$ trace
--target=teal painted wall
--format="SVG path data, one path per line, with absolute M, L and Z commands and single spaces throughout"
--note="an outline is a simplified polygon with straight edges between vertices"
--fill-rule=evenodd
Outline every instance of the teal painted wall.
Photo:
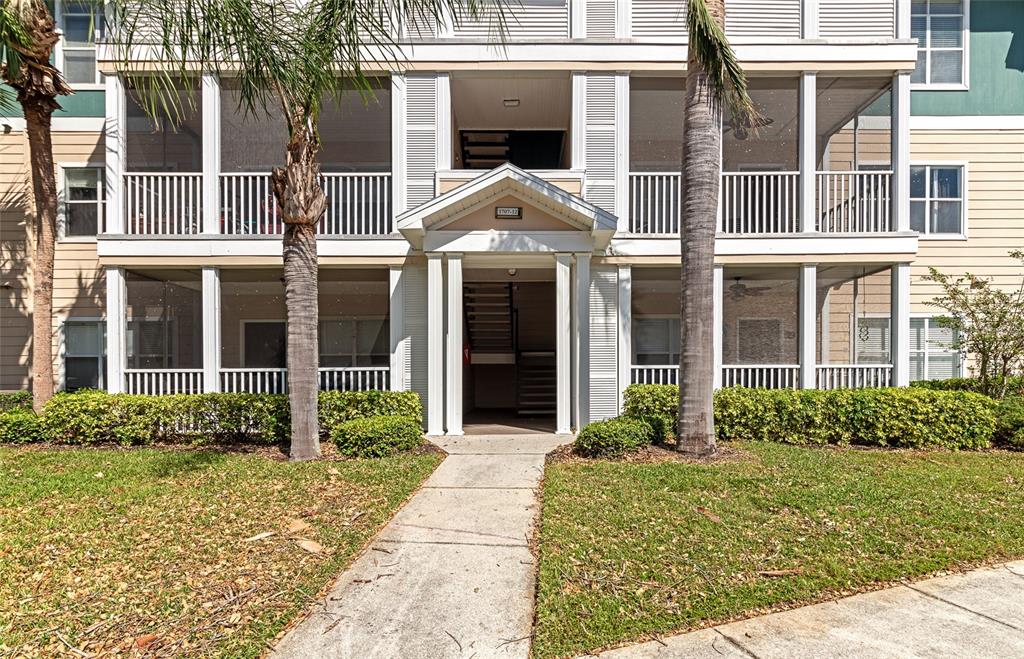
M 54 113 L 54 117 L 105 117 L 105 99 L 103 90 L 81 90 L 70 96 L 62 96 L 57 99 L 63 109 Z M 22 114 L 19 107 L 5 115 L 10 118 L 20 118 Z M 14 94 L 9 88 L 5 88 L 9 93 Z
M 913 91 L 911 101 L 912 115 L 1024 115 L 1024 0 L 970 0 L 969 91 Z

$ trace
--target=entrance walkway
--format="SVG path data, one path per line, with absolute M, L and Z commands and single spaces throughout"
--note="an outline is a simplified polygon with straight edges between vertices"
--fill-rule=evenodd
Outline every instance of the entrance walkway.
M 932 579 L 729 624 L 602 653 L 601 659 L 730 659 L 804 658 L 915 657 L 1024 657 L 1024 560 L 997 567 Z
M 440 438 L 433 440 L 450 454 L 357 561 L 342 576 L 318 608 L 283 639 L 272 656 L 301 658 L 318 657 L 528 657 L 532 622 L 536 565 L 528 545 L 539 508 L 536 494 L 543 472 L 545 454 L 568 440 L 550 435 L 508 435 Z

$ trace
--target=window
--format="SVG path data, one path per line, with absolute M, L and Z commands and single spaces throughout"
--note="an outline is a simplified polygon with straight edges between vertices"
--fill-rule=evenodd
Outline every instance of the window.
M 666 365 L 679 364 L 679 342 L 680 330 L 678 317 L 639 317 L 634 320 L 632 329 L 633 337 L 633 365 Z
M 953 347 L 958 338 L 956 330 L 939 325 L 936 318 L 911 318 L 910 323 L 910 380 L 923 380 L 946 379 L 961 376 L 961 357 L 959 352 Z
M 286 344 L 286 323 L 282 321 L 243 321 L 243 366 L 249 368 L 285 368 L 287 351 Z
M 386 366 L 390 362 L 390 333 L 388 320 L 379 318 L 349 318 L 351 319 L 326 320 L 320 321 L 320 367 Z
M 175 345 L 174 320 L 151 319 L 149 320 L 132 320 L 127 322 L 126 333 L 127 357 L 128 368 L 137 369 L 150 369 L 173 368 L 177 365 Z
M 854 339 L 854 349 L 855 364 L 890 364 L 890 322 L 889 317 L 870 316 L 872 317 L 858 317 L 856 324 L 857 329 Z
M 94 0 L 63 0 L 59 5 L 60 26 L 63 34 L 62 52 L 63 56 L 62 71 L 66 80 L 73 85 L 96 84 L 102 82 L 96 63 L 96 40 L 102 37 L 105 26 L 103 4 Z
M 947 166 L 925 165 L 923 166 L 911 166 L 911 183 L 910 187 L 911 207 L 910 228 L 924 235 L 937 234 L 951 234 L 960 235 L 964 233 L 963 166 Z
M 63 237 L 95 237 L 99 232 L 105 209 L 103 169 L 94 167 L 85 168 L 64 168 L 64 212 Z
M 105 372 L 106 368 L 105 349 L 105 323 L 101 321 L 82 321 L 68 320 L 63 324 L 64 336 L 64 389 L 70 391 L 86 388 L 101 389 L 105 387 Z
M 910 82 L 922 85 L 962 87 L 966 82 L 965 67 L 966 61 L 965 42 L 965 0 L 913 0 L 911 21 L 912 37 L 918 40 L 918 54 L 916 67 Z

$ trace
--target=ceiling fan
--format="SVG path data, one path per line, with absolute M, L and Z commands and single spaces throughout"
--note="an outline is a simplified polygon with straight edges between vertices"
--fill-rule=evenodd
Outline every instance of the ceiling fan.
M 723 123 L 723 134 L 733 130 L 734 137 L 738 140 L 747 140 L 751 131 L 755 132 L 759 129 L 773 124 L 775 119 L 768 117 L 759 117 L 752 119 L 748 116 L 740 117 L 733 116 Z
M 765 286 L 749 286 L 741 282 L 740 277 L 734 278 L 734 283 L 728 287 L 728 293 L 731 300 L 739 300 L 748 297 L 759 297 L 766 291 L 770 290 L 771 287 Z

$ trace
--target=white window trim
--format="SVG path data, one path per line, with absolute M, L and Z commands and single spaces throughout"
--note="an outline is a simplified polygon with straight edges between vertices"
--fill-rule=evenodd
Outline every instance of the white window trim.
M 106 199 L 105 167 L 104 163 L 88 162 L 62 162 L 58 164 L 59 172 L 57 179 L 58 206 L 57 217 L 57 242 L 70 244 L 79 243 L 96 243 L 98 236 L 66 236 L 66 203 L 67 197 L 66 170 L 73 169 L 99 169 L 103 178 L 98 187 L 98 193 L 105 209 Z M 105 212 L 100 212 L 97 221 L 97 234 L 104 232 Z
M 371 321 L 390 322 L 387 315 L 372 315 L 344 316 L 336 316 L 320 317 L 318 320 L 318 332 L 320 323 L 331 322 L 350 321 L 354 323 L 361 321 Z M 359 366 L 355 362 L 360 355 L 355 351 L 355 347 L 356 336 L 353 336 L 352 352 L 347 355 L 352 358 L 352 368 L 367 368 L 370 366 Z M 318 342 L 318 360 L 326 355 L 322 351 L 322 342 Z M 337 356 L 341 353 L 330 353 L 325 356 Z M 384 356 L 390 356 L 389 352 Z M 372 352 L 368 356 L 372 357 Z
M 931 83 L 927 82 L 910 84 L 911 90 L 948 91 L 969 91 L 970 83 L 969 75 L 970 71 L 970 30 L 971 0 L 963 0 L 962 28 L 961 32 L 962 48 L 963 55 L 962 60 L 962 83 Z M 928 29 L 930 33 L 930 21 L 929 19 Z M 926 63 L 926 78 L 928 67 Z M 925 50 L 931 51 L 930 47 Z
M 64 13 L 63 6 L 65 1 L 61 0 L 54 0 L 54 22 L 56 26 L 56 32 L 60 38 L 54 48 L 54 61 L 61 72 L 63 72 L 65 67 L 64 54 L 65 49 L 62 24 Z M 68 82 L 72 89 L 77 91 L 100 90 L 105 90 L 105 83 L 100 77 L 99 68 L 97 60 L 96 75 L 98 81 L 91 83 L 74 83 Z M 98 3 L 99 14 L 105 12 L 104 3 Z M 94 48 L 96 52 L 98 61 L 99 49 L 98 42 Z
M 59 384 L 59 391 L 66 391 L 66 376 L 65 361 L 67 356 L 66 343 L 66 324 L 70 322 L 75 323 L 95 323 L 104 324 L 106 319 L 98 316 L 69 316 L 61 319 L 58 334 L 57 359 L 57 367 L 56 380 Z M 107 341 L 104 337 L 102 344 L 102 353 L 98 358 L 101 362 L 100 366 L 98 388 L 102 390 L 107 390 L 107 384 L 104 374 L 103 369 L 107 351 Z
M 961 193 L 962 197 L 961 204 L 961 231 L 957 233 L 918 233 L 919 240 L 928 241 L 965 241 L 969 238 L 968 225 L 968 193 L 969 165 L 968 161 L 926 160 L 921 161 L 912 159 L 909 165 L 911 167 L 933 167 L 960 168 L 962 172 L 961 180 L 962 184 Z M 930 180 L 926 179 L 926 191 L 930 197 Z M 926 213 L 926 223 L 928 218 Z
M 639 365 L 636 360 L 637 354 L 637 344 L 632 339 L 635 335 L 633 329 L 633 325 L 638 322 L 644 320 L 679 320 L 678 314 L 637 314 L 633 313 L 631 319 L 631 342 L 630 351 L 631 349 L 630 359 L 632 364 L 640 366 L 651 367 L 660 365 Z M 671 343 L 672 339 L 670 335 L 669 344 L 665 352 L 670 356 L 674 353 L 678 353 L 679 349 L 673 350 Z M 669 361 L 671 366 L 672 361 L 670 357 Z
M 888 352 L 888 365 L 892 365 L 893 359 L 891 317 L 891 313 L 881 312 L 857 312 L 855 311 L 850 313 L 852 331 L 849 338 L 849 354 L 853 365 L 861 364 L 882 366 L 887 364 L 880 364 L 875 362 L 862 362 L 858 360 L 857 339 L 858 341 L 859 320 L 864 319 L 885 319 L 889 321 Z
M 926 380 L 928 373 L 928 357 L 929 351 L 927 345 L 927 333 L 928 329 L 926 324 L 925 330 L 924 341 L 925 348 L 921 350 L 908 349 L 908 354 L 913 355 L 917 353 L 921 353 L 924 359 L 923 370 Z M 964 377 L 965 365 L 967 361 L 966 355 L 961 351 L 951 349 L 945 352 L 958 355 L 957 374 L 952 377 Z M 915 312 L 910 314 L 910 319 L 923 319 L 930 321 L 937 318 L 946 317 L 946 314 L 925 312 Z

